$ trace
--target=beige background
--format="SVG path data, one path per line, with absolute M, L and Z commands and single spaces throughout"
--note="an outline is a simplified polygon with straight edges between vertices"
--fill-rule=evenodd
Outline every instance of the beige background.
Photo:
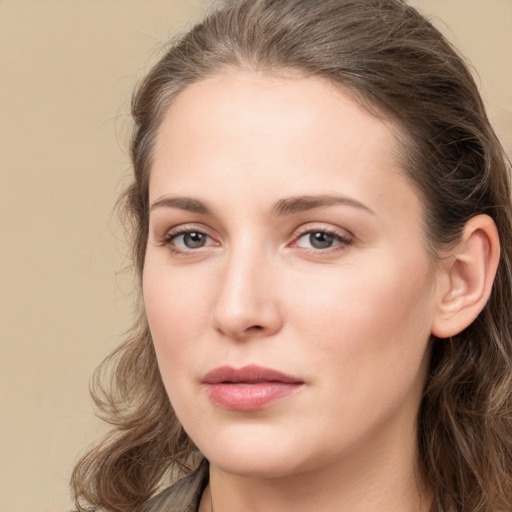
M 70 507 L 67 482 L 76 454 L 95 438 L 102 427 L 93 416 L 87 388 L 93 368 L 118 342 L 130 319 L 130 277 L 123 271 L 125 248 L 115 233 L 121 233 L 112 215 L 112 206 L 128 175 L 129 165 L 125 147 L 129 131 L 128 106 L 130 92 L 140 74 L 158 56 L 158 43 L 166 38 L 170 31 L 189 27 L 191 17 L 205 10 L 207 0 L 0 0 L 0 419 L 0 512 L 65 511 Z M 417 0 L 413 3 L 436 17 L 435 22 L 453 40 L 479 72 L 481 85 L 497 128 L 510 155 L 512 145 L 512 0 Z

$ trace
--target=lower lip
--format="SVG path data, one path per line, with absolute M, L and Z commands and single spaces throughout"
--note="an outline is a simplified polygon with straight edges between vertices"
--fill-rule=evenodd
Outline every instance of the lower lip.
M 257 383 L 227 383 L 207 384 L 207 393 L 210 399 L 217 405 L 225 409 L 243 411 L 253 411 L 262 409 L 288 396 L 300 388 L 303 384 L 299 383 L 269 382 L 259 382 Z

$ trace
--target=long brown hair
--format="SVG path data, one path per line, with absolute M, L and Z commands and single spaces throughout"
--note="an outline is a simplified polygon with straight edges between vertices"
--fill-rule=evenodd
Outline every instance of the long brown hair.
M 155 134 L 170 103 L 188 85 L 229 68 L 251 69 L 271 73 L 286 69 L 329 79 L 376 115 L 388 117 L 398 129 L 403 170 L 423 197 L 426 232 L 434 258 L 440 248 L 457 240 L 465 223 L 476 214 L 489 214 L 497 225 L 503 250 L 490 301 L 472 325 L 450 340 L 433 339 L 431 363 L 419 416 L 419 450 L 424 476 L 435 491 L 433 510 L 485 512 L 512 510 L 512 323 L 509 309 L 512 304 L 512 215 L 508 161 L 489 122 L 476 85 L 462 59 L 437 30 L 413 8 L 398 0 L 238 0 L 222 2 L 208 17 L 172 45 L 144 79 L 134 95 L 132 105 L 134 127 L 131 150 L 135 179 L 123 198 L 124 211 L 131 227 L 134 266 L 141 277 L 148 231 L 148 185 Z M 102 417 L 113 425 L 112 433 L 79 461 L 73 473 L 72 484 L 78 510 L 133 511 L 153 494 L 168 472 L 193 467 L 196 450 L 176 418 L 161 381 L 145 315 L 141 306 L 129 338 L 99 368 L 94 383 L 94 397 Z

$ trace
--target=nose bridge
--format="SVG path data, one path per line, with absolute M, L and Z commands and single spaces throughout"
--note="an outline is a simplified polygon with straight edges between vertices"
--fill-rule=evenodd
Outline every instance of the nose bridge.
M 275 300 L 275 280 L 273 279 L 275 262 L 262 245 L 246 238 L 233 245 L 227 252 L 223 265 L 224 269 L 212 315 L 213 327 L 234 338 L 242 338 L 255 333 L 264 334 L 273 334 L 279 329 L 281 322 L 278 304 Z

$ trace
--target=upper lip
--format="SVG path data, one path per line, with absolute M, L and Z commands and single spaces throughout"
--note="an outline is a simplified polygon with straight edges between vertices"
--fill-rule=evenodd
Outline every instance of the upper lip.
M 208 372 L 202 379 L 203 383 L 209 384 L 230 383 L 252 383 L 271 382 L 294 383 L 296 384 L 304 382 L 300 379 L 276 370 L 255 365 L 249 365 L 239 368 L 235 368 L 228 366 L 224 366 L 216 368 Z

